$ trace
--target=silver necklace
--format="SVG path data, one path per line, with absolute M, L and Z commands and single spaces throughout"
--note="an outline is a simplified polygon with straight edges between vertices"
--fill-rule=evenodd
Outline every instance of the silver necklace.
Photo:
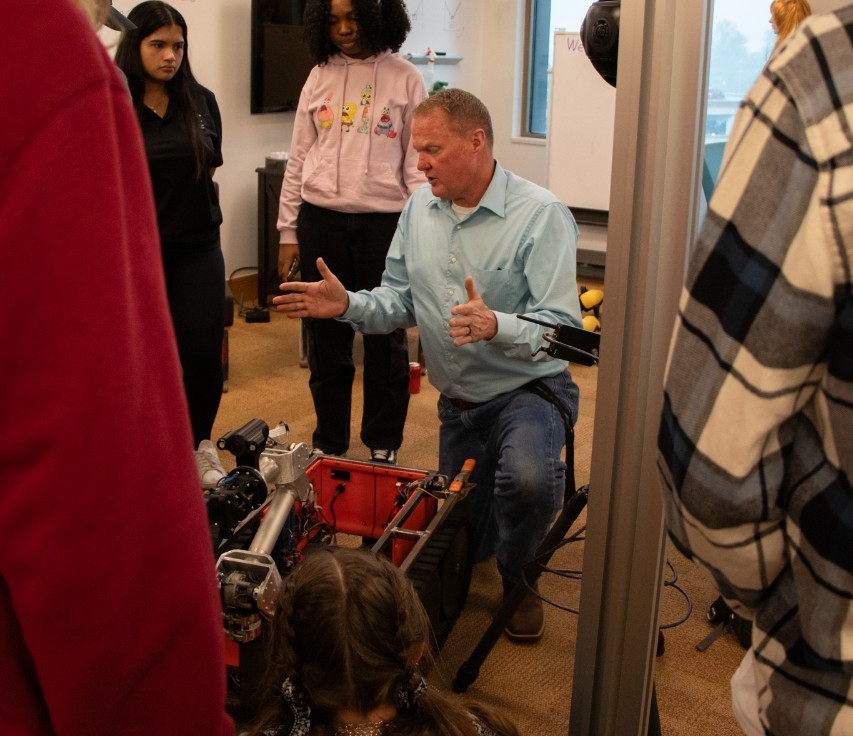
M 159 110 L 164 103 L 168 103 L 168 96 L 165 90 L 163 90 L 161 100 L 154 106 L 146 104 L 146 107 L 159 116 L 160 114 Z

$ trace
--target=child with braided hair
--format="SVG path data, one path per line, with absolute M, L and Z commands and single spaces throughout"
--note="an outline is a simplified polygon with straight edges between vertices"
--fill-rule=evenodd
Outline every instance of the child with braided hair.
M 266 682 L 266 707 L 250 732 L 251 736 L 520 736 L 515 726 L 503 717 L 480 706 L 463 703 L 427 684 L 425 678 L 434 663 L 429 646 L 431 625 L 420 601 L 407 578 L 385 558 L 365 549 L 326 547 L 309 554 L 284 581 L 270 629 L 270 650 Z

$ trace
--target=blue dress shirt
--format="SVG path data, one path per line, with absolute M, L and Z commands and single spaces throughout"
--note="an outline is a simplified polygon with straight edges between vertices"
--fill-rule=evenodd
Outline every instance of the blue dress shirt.
M 568 208 L 548 191 L 495 165 L 493 177 L 478 206 L 461 222 L 449 202 L 433 196 L 428 184 L 413 193 L 403 210 L 388 254 L 381 285 L 373 290 L 349 293 L 349 306 L 342 318 L 364 333 L 385 333 L 400 327 L 418 326 L 431 384 L 447 396 L 480 403 L 517 388 L 537 378 L 555 375 L 566 369 L 566 362 L 534 351 L 546 345 L 542 336 L 549 329 L 517 318 L 522 313 L 552 324 L 582 325 L 576 281 L 577 226 Z M 498 333 L 491 339 L 456 347 L 448 333 L 452 307 L 468 300 L 463 281 L 471 274 L 476 289 L 497 317 Z

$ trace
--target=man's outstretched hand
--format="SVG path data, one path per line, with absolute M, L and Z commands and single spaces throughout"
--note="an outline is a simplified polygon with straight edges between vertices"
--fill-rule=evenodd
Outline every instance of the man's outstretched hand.
M 280 285 L 280 289 L 286 293 L 274 297 L 272 301 L 278 311 L 284 312 L 289 318 L 313 317 L 318 318 L 336 318 L 344 314 L 349 302 L 346 290 L 342 284 L 328 268 L 322 258 L 318 258 L 316 264 L 323 280 L 315 282 L 285 282 Z

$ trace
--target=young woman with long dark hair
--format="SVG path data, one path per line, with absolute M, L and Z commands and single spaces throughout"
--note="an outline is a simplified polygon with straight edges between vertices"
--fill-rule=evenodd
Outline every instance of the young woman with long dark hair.
M 175 330 L 202 486 L 211 487 L 223 475 L 217 454 L 209 438 L 220 403 L 223 385 L 221 351 L 224 329 L 224 264 L 219 232 L 222 216 L 212 173 L 223 163 L 221 151 L 222 128 L 220 112 L 214 94 L 195 79 L 190 64 L 187 25 L 182 15 L 173 7 L 158 0 L 139 3 L 127 16 L 137 27 L 125 33 L 116 51 L 116 62 L 126 76 L 143 135 L 155 197 L 169 304 Z

